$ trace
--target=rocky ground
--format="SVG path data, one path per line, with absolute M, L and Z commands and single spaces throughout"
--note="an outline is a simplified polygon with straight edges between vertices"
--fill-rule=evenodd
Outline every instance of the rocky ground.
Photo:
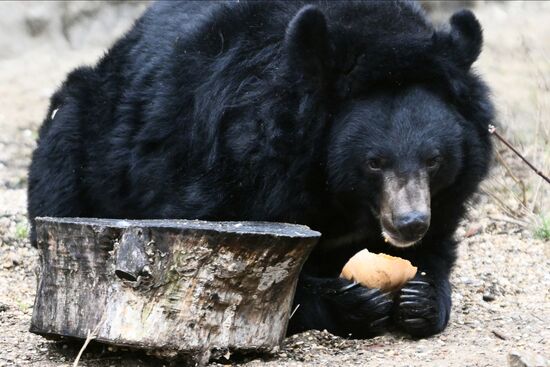
M 507 366 L 509 358 L 521 359 L 533 366 L 548 364 L 550 356 L 550 243 L 544 232 L 541 218 L 550 215 L 548 208 L 550 193 L 537 178 L 504 149 L 499 148 L 502 164 L 497 162 L 492 176 L 474 202 L 469 216 L 456 235 L 461 241 L 459 261 L 452 275 L 454 304 L 450 325 L 443 334 L 417 341 L 395 332 L 365 341 L 341 339 L 324 332 L 307 332 L 287 339 L 278 355 L 271 358 L 241 358 L 233 361 L 248 366 L 363 366 Z M 72 365 L 81 344 L 48 341 L 28 332 L 36 283 L 35 271 L 37 252 L 29 246 L 25 204 L 26 171 L 39 126 L 47 107 L 48 98 L 69 70 L 82 63 L 93 63 L 103 52 L 103 48 L 92 46 L 75 49 L 59 47 L 51 48 L 46 43 L 0 61 L 0 366 L 28 366 L 55 367 Z M 550 166 L 549 128 L 550 94 L 550 44 L 550 6 L 543 3 L 480 4 L 476 11 L 485 29 L 487 44 L 477 67 L 493 88 L 502 123 L 506 128 L 506 134 L 532 160 L 547 171 Z M 99 345 L 90 345 L 78 365 L 87 367 L 110 366 L 160 366 L 170 364 L 134 351 L 116 350 Z

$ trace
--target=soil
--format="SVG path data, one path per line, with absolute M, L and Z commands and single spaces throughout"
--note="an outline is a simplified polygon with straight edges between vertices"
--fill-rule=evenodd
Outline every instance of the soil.
M 518 192 L 512 177 L 502 166 L 495 167 L 493 175 L 473 202 L 469 215 L 457 233 L 457 238 L 461 240 L 458 263 L 452 275 L 453 291 L 453 306 L 450 324 L 443 333 L 426 339 L 414 340 L 395 331 L 369 340 L 349 340 L 333 336 L 327 332 L 309 331 L 286 339 L 278 354 L 270 357 L 250 356 L 233 356 L 230 361 L 222 360 L 212 365 L 234 363 L 250 366 L 506 366 L 510 352 L 516 352 L 523 356 L 536 355 L 550 362 L 550 241 L 535 238 L 532 217 L 548 216 L 548 192 L 534 175 L 505 150 L 498 147 L 504 162 L 527 188 L 527 203 L 518 204 Z M 0 366 L 29 366 L 56 367 L 71 366 L 82 344 L 65 341 L 50 341 L 28 332 L 35 294 L 37 251 L 29 246 L 26 214 L 26 173 L 41 121 L 46 111 L 49 97 L 71 69 L 79 65 L 92 63 L 102 55 L 103 48 L 88 47 L 77 50 L 50 48 L 45 44 L 15 57 L 0 60 L 0 190 Z M 493 89 L 502 124 L 511 139 L 522 146 L 523 152 L 547 169 L 550 161 L 547 115 L 550 110 L 550 58 L 550 5 L 542 3 L 522 2 L 518 3 L 486 3 L 478 5 L 476 12 L 485 28 L 486 46 L 477 67 L 480 74 L 484 75 Z M 179 363 L 154 358 L 138 352 L 91 344 L 83 354 L 78 366 L 167 366 Z

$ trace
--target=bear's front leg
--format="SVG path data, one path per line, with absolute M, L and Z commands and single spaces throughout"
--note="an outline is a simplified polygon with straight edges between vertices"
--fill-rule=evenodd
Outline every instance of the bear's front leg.
M 451 304 L 450 284 L 447 275 L 425 272 L 419 268 L 417 275 L 405 284 L 403 288 L 399 291 L 395 299 L 395 303 L 393 315 L 396 325 L 404 331 L 415 337 L 425 337 L 433 335 L 443 331 L 449 320 Z
M 292 334 L 310 329 L 324 330 L 325 329 L 333 334 L 345 337 L 358 338 L 367 338 L 382 334 L 391 322 L 391 313 L 393 302 L 388 293 L 384 293 L 377 289 L 370 289 L 340 278 L 327 278 L 315 277 L 301 274 L 296 293 L 294 303 L 296 310 L 289 322 L 288 334 Z

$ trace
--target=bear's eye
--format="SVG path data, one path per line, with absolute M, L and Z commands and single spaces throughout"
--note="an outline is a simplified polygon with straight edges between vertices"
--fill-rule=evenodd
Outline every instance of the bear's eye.
M 437 169 L 440 165 L 442 160 L 441 156 L 437 155 L 430 158 L 426 161 L 426 165 L 429 170 L 433 170 Z
M 378 158 L 370 158 L 372 159 L 368 159 L 367 164 L 368 168 L 372 171 L 380 171 L 382 168 L 384 163 L 382 159 Z

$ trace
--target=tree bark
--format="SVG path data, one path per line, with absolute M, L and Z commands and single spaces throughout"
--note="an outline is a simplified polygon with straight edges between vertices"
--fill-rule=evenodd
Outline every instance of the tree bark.
M 201 364 L 228 352 L 274 352 L 284 338 L 299 271 L 320 234 L 304 226 L 274 223 L 189 221 L 183 220 L 127 220 L 60 218 L 36 218 L 40 263 L 37 292 L 30 331 L 50 337 L 60 336 L 86 339 L 88 331 L 96 330 L 94 337 L 100 342 L 146 349 L 156 354 L 169 356 L 182 355 Z

